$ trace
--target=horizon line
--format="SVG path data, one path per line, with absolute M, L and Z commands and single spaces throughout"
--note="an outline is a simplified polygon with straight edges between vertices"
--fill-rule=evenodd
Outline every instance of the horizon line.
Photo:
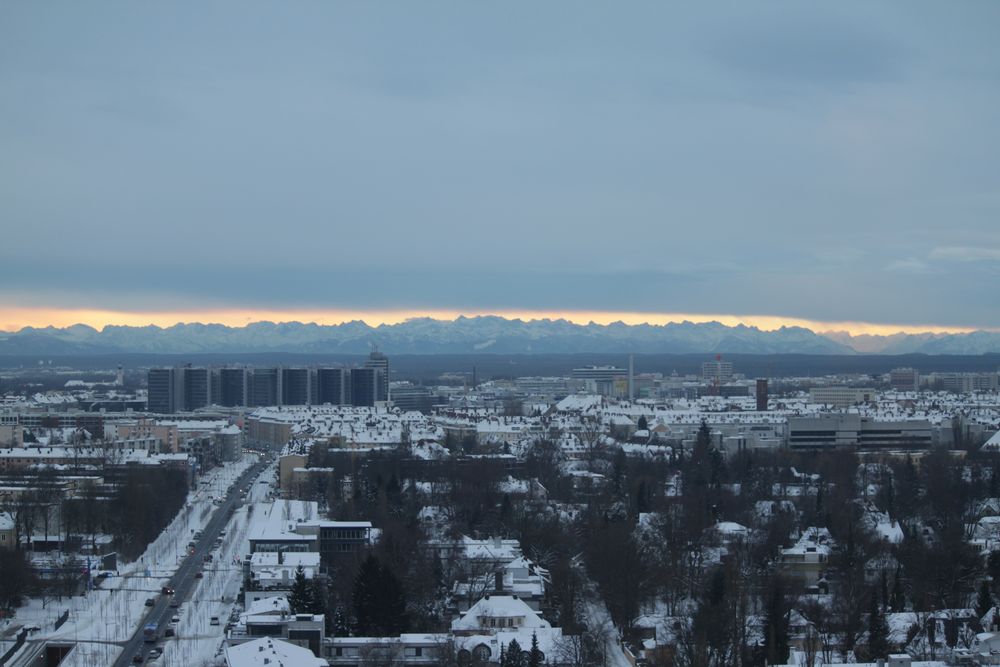
M 235 309 L 231 308 L 147 311 L 53 308 L 0 308 L 0 332 L 15 333 L 27 327 L 40 328 L 50 327 L 65 328 L 79 323 L 100 330 L 108 326 L 157 326 L 164 328 L 178 324 L 218 324 L 240 328 L 259 322 L 316 324 L 326 326 L 361 321 L 370 326 L 393 325 L 415 319 L 426 318 L 441 321 L 454 321 L 461 317 L 468 318 L 494 316 L 510 320 L 534 321 L 562 319 L 578 325 L 594 324 L 605 325 L 620 322 L 629 325 L 664 325 L 672 323 L 692 322 L 698 324 L 715 322 L 728 326 L 742 325 L 772 332 L 783 327 L 803 327 L 823 336 L 845 332 L 853 336 L 865 335 L 922 334 L 960 334 L 997 329 L 938 325 L 908 325 L 859 321 L 817 320 L 806 318 L 764 315 L 584 310 L 503 309 L 489 310 L 439 309 L 410 310 L 398 309 Z

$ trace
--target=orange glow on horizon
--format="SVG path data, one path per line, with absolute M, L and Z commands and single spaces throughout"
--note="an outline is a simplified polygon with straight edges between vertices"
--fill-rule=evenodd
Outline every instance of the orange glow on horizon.
M 627 324 L 663 324 L 686 321 L 701 323 L 714 321 L 730 326 L 742 324 L 769 331 L 785 326 L 801 326 L 816 332 L 846 331 L 854 335 L 864 334 L 883 335 L 898 333 L 969 333 L 975 328 L 928 325 L 903 325 L 842 321 L 822 321 L 780 316 L 634 312 L 626 311 L 570 311 L 510 310 L 477 311 L 461 310 L 311 310 L 219 309 L 137 312 L 105 310 L 0 307 L 0 330 L 12 332 L 27 326 L 40 327 L 64 327 L 76 324 L 85 324 L 98 329 L 108 325 L 144 326 L 153 324 L 162 327 L 191 322 L 214 323 L 237 327 L 260 321 L 283 322 L 293 321 L 331 325 L 360 319 L 372 326 L 401 323 L 409 319 L 427 317 L 440 320 L 453 320 L 462 315 L 468 317 L 491 315 L 520 320 L 563 319 L 579 324 L 623 322 Z

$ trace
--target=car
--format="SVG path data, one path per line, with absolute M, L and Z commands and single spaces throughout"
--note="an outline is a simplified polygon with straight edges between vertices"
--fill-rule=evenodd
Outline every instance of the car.
M 220 624 L 220 620 L 218 616 L 212 616 L 210 619 L 210 625 L 215 626 L 221 625 Z
M 152 607 L 156 604 L 154 598 L 147 598 L 144 603 L 146 607 Z
M 148 656 L 148 660 L 153 660 L 159 657 L 163 654 L 163 649 L 160 647 L 155 647 L 150 650 Z
M 172 599 L 169 606 L 174 609 L 178 608 L 180 604 L 178 600 L 176 599 Z
M 203 572 L 199 571 L 194 574 L 195 579 L 202 579 L 203 577 Z
M 144 661 L 144 657 L 142 653 L 136 653 L 133 657 L 132 662 L 138 664 L 142 664 Z
M 163 595 L 174 595 L 175 591 L 172 587 L 166 586 L 162 587 L 161 592 Z
M 179 615 L 173 615 L 171 619 L 171 623 L 176 624 L 180 622 L 180 618 Z
M 164 631 L 164 635 L 163 633 L 164 638 L 170 637 L 174 637 L 175 635 L 175 629 L 172 627 L 167 627 Z

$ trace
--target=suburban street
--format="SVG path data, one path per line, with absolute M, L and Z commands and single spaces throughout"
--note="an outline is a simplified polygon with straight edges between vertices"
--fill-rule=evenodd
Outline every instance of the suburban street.
M 115 667 L 122 667 L 132 664 L 135 656 L 140 653 L 145 657 L 152 645 L 144 641 L 143 630 L 147 624 L 153 623 L 157 624 L 157 645 L 161 644 L 164 630 L 177 610 L 169 605 L 174 599 L 183 605 L 188 599 L 193 589 L 198 582 L 194 575 L 203 569 L 205 556 L 213 551 L 216 538 L 229 520 L 231 511 L 235 510 L 242 502 L 240 497 L 242 487 L 252 483 L 266 466 L 266 462 L 261 460 L 246 471 L 232 486 L 206 526 L 200 539 L 194 540 L 196 545 L 193 551 L 185 557 L 167 585 L 175 590 L 174 596 L 155 595 L 155 604 L 143 618 L 132 636 L 124 645 L 123 651 L 114 663 Z

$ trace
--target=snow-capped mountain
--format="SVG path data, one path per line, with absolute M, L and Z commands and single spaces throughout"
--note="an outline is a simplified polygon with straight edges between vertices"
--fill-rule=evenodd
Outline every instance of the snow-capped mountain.
M 0 334 L 0 354 L 203 353 L 295 352 L 300 353 L 366 353 L 373 343 L 390 354 L 473 353 L 717 353 L 773 354 L 778 353 L 827 354 L 854 354 L 858 352 L 953 354 L 1000 352 L 1000 334 L 985 332 L 965 334 L 899 334 L 892 336 L 853 336 L 843 333 L 819 334 L 802 327 L 785 327 L 770 332 L 742 325 L 728 326 L 715 322 L 628 325 L 620 322 L 608 324 L 578 324 L 565 320 L 523 320 L 491 316 L 438 320 L 418 317 L 398 324 L 370 326 L 359 320 L 331 326 L 296 322 L 256 322 L 240 328 L 216 324 L 184 323 L 164 328 L 154 327 L 106 326 L 102 331 L 80 324 L 64 328 L 25 328 L 15 333 Z

